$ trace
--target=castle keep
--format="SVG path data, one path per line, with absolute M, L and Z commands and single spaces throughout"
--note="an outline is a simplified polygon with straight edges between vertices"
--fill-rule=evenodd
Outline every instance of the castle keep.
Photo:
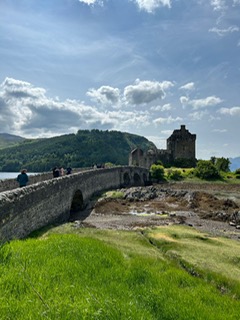
M 165 166 L 169 165 L 173 165 L 180 161 L 185 161 L 185 163 L 189 163 L 194 164 L 196 160 L 195 151 L 196 134 L 192 134 L 186 129 L 185 125 L 181 125 L 180 129 L 174 130 L 171 136 L 167 140 L 167 149 L 161 149 L 149 150 L 145 152 L 139 148 L 132 150 L 129 156 L 129 165 L 145 167 L 146 168 L 150 168 L 153 163 L 157 163 L 157 161 L 161 161 Z

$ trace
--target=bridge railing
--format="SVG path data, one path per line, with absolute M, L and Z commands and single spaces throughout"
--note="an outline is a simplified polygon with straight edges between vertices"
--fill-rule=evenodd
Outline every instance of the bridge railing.
M 16 172 L 16 178 L 0 180 L 0 193 L 6 191 L 15 189 L 19 187 L 19 185 L 17 181 L 16 182 L 17 175 L 20 173 Z M 41 173 L 33 175 L 29 175 L 29 180 L 28 185 L 31 185 L 40 182 L 48 180 L 53 178 L 53 176 L 52 172 L 45 172 Z M 75 173 L 85 171 L 90 169 L 92 168 L 87 167 L 85 168 L 74 168 L 72 172 Z

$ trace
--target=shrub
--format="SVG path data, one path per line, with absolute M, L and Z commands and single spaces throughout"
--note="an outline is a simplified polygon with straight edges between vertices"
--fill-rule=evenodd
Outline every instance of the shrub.
M 161 165 L 153 164 L 150 168 L 150 170 L 151 178 L 155 179 L 159 181 L 160 180 L 164 180 L 164 167 Z
M 195 169 L 195 175 L 200 178 L 203 179 L 215 179 L 220 177 L 220 176 L 219 172 L 214 164 L 209 160 L 199 160 Z
M 168 177 L 169 179 L 178 181 L 183 179 L 183 176 L 180 170 L 169 170 L 168 173 Z

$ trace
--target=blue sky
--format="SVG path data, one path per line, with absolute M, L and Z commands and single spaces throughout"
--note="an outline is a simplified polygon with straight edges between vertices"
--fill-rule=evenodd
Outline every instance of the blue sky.
M 0 131 L 30 138 L 47 137 L 76 132 L 81 129 L 117 130 L 142 135 L 155 143 L 158 148 L 166 149 L 166 140 L 175 129 L 179 129 L 183 123 L 191 133 L 197 134 L 196 155 L 198 159 L 208 159 L 212 156 L 221 157 L 240 157 L 239 130 L 240 112 L 240 0 L 46 0 L 0 0 Z

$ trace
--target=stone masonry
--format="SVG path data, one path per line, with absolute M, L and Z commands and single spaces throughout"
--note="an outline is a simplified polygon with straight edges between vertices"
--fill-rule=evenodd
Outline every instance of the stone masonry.
M 129 156 L 129 165 L 142 166 L 140 167 L 150 168 L 152 164 L 157 162 L 159 160 L 165 165 L 170 164 L 174 164 L 175 161 L 179 159 L 183 159 L 192 161 L 194 163 L 196 159 L 195 150 L 196 134 L 192 134 L 186 129 L 185 125 L 181 125 L 180 129 L 174 130 L 171 136 L 167 140 L 167 149 L 152 149 L 145 152 L 139 148 L 132 150 Z
M 126 186 L 143 185 L 148 182 L 149 172 L 147 169 L 138 167 L 129 167 L 119 167 L 84 171 L 61 177 L 38 182 L 23 188 L 18 188 L 0 193 L 0 241 L 23 238 L 27 236 L 32 232 L 47 225 L 58 222 L 67 221 L 70 217 L 72 210 L 80 210 L 84 208 L 92 196 L 107 190 Z

